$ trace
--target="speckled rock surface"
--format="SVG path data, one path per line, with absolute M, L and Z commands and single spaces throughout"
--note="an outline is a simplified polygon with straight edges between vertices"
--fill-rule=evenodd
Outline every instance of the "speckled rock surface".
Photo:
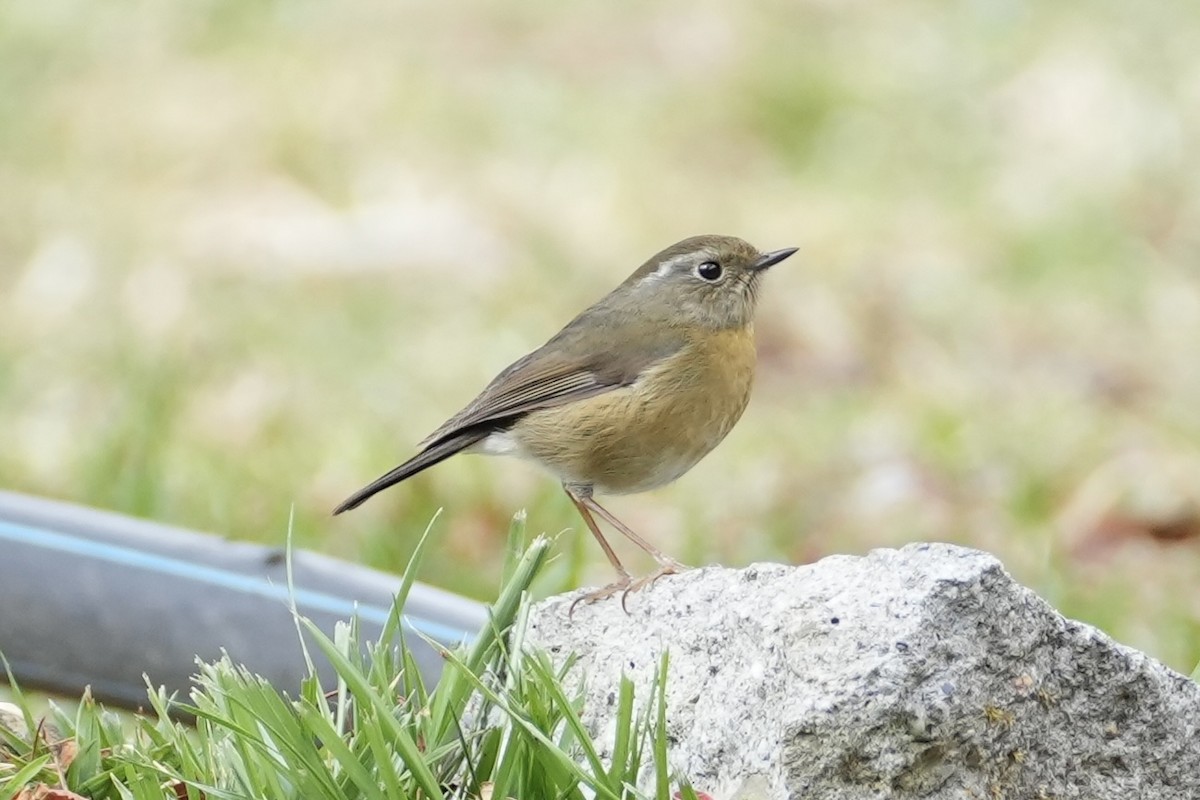
M 531 616 L 529 643 L 564 658 L 572 651 L 580 656 L 575 675 L 586 675 L 586 722 L 609 741 L 618 682 L 622 672 L 635 680 L 642 698 L 664 648 L 670 652 L 668 699 L 671 766 L 717 800 L 772 798 L 943 798 L 987 800 L 1053 798 L 1189 800 L 1200 798 L 1200 685 L 1081 623 L 1066 619 L 1008 576 L 994 557 L 950 545 L 914 545 L 898 550 L 878 550 L 865 557 L 832 557 L 802 568 L 763 563 L 742 570 L 707 568 L 660 580 L 655 587 L 629 597 L 627 616 L 616 599 L 579 607 L 568 620 L 572 594 L 541 602 Z

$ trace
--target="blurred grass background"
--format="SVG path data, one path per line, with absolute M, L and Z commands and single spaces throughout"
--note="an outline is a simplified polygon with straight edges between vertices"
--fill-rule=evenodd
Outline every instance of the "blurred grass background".
M 446 506 L 442 544 L 428 561 L 425 579 L 485 599 L 496 584 L 509 517 L 528 506 L 532 530 L 574 530 L 560 540 L 562 580 L 609 581 L 609 568 L 554 482 L 524 464 L 473 457 L 452 460 L 336 520 L 328 511 L 347 494 L 412 453 L 413 446 L 516 357 L 537 346 L 659 248 L 695 232 L 738 234 L 763 248 L 802 247 L 769 278 L 759 322 L 760 376 L 751 407 L 728 441 L 673 487 L 607 504 L 665 550 L 690 563 L 800 562 L 916 540 L 946 540 L 988 549 L 1059 608 L 1188 671 L 1200 656 L 1200 6 L 1184 2 L 825 2 L 461 3 L 214 0 L 189 4 L 12 0 L 0 15 L 0 485 L 238 537 L 282 543 L 293 504 L 300 545 L 398 570 L 436 507 Z

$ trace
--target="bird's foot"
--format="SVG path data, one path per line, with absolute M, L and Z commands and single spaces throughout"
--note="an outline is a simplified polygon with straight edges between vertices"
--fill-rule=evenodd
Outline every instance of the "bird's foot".
M 656 571 L 631 582 L 623 591 L 621 601 L 622 608 L 628 614 L 626 602 L 629 595 L 649 586 L 653 587 L 659 579 L 667 575 L 677 574 L 691 568 L 667 556 L 658 561 L 660 567 Z
M 658 561 L 659 569 L 645 576 L 635 579 L 628 575 L 623 575 L 615 582 L 577 598 L 571 605 L 569 611 L 569 618 L 573 615 L 575 609 L 580 603 L 591 604 L 614 596 L 621 592 L 621 606 L 625 613 L 629 613 L 626 603 L 628 596 L 647 587 L 651 587 L 662 577 L 679 573 L 692 568 L 665 556 Z
M 620 592 L 627 592 L 635 583 L 630 575 L 624 573 L 617 581 L 613 583 L 579 597 L 570 605 L 568 616 L 572 617 L 575 609 L 580 603 L 591 604 L 613 596 Z

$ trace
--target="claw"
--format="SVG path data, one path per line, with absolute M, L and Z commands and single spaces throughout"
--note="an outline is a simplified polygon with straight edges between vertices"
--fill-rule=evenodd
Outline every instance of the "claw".
M 615 595 L 623 590 L 627 591 L 633 583 L 632 578 L 626 574 L 617 581 L 587 594 L 582 595 L 571 604 L 568 615 L 570 620 L 573 616 L 574 610 L 580 603 L 591 604 Z
M 626 602 L 629 595 L 648 586 L 652 588 L 659 579 L 667 575 L 677 574 L 689 568 L 684 565 L 671 559 L 659 562 L 659 569 L 655 572 L 631 582 L 624 590 L 621 601 L 624 612 L 629 613 Z
M 629 595 L 639 591 L 648 586 L 652 588 L 659 579 L 667 575 L 677 574 L 691 568 L 672 559 L 665 559 L 659 562 L 659 569 L 652 573 L 634 580 L 628 575 L 622 575 L 618 581 L 577 598 L 570 606 L 568 614 L 569 619 L 573 617 L 574 610 L 579 603 L 591 604 L 613 596 L 621 592 L 621 608 L 626 614 L 630 613 L 626 603 Z

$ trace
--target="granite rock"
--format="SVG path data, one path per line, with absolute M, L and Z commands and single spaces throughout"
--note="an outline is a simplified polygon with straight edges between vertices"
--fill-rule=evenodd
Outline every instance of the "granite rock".
M 1019 799 L 1055 798 L 1189 800 L 1200 798 L 1200 685 L 1087 625 L 1065 618 L 1007 574 L 996 559 L 982 552 L 942 544 L 920 544 L 859 557 L 835 556 L 801 567 L 762 563 L 743 569 L 708 567 L 665 578 L 628 599 L 628 614 L 617 598 L 569 610 L 578 593 L 545 600 L 532 611 L 526 642 L 563 659 L 573 652 L 580 658 L 572 673 L 585 692 L 585 721 L 602 743 L 611 741 L 618 680 L 627 674 L 643 699 L 664 651 L 670 651 L 667 683 L 669 754 L 672 770 L 717 800 L 762 798 Z

